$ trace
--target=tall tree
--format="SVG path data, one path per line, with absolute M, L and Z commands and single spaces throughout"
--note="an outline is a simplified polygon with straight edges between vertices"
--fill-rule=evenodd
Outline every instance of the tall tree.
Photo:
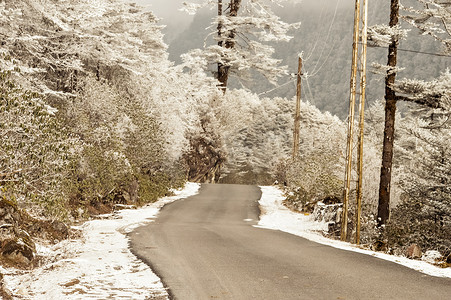
M 394 85 L 396 77 L 396 72 L 388 71 L 385 81 L 385 122 L 383 146 L 382 161 L 380 180 L 379 196 L 378 213 L 377 218 L 379 226 L 386 223 L 389 217 L 390 190 L 392 173 L 393 148 L 394 144 L 395 117 L 396 115 L 396 94 L 392 87 Z M 389 46 L 388 61 L 387 65 L 391 68 L 395 68 L 397 64 L 397 52 L 399 40 L 393 39 Z M 390 17 L 389 26 L 392 28 L 397 26 L 399 21 L 399 0 L 391 0 Z
M 182 55 L 185 65 L 190 68 L 200 68 L 207 71 L 211 65 L 217 65 L 217 70 L 215 76 L 219 82 L 219 85 L 225 93 L 231 74 L 237 75 L 241 79 L 247 78 L 251 69 L 256 70 L 268 79 L 271 83 L 275 84 L 280 76 L 287 74 L 287 66 L 280 66 L 280 60 L 272 58 L 275 48 L 265 43 L 270 42 L 289 41 L 292 37 L 287 34 L 290 30 L 298 27 L 300 23 L 289 24 L 282 21 L 276 16 L 265 2 L 270 2 L 279 4 L 285 0 L 275 0 L 271 1 L 259 0 L 251 1 L 231 0 L 226 7 L 222 0 L 214 1 L 205 0 L 202 4 L 185 3 L 185 10 L 190 13 L 195 13 L 199 8 L 208 6 L 217 5 L 218 15 L 214 19 L 210 28 L 213 32 L 208 36 L 215 36 L 216 43 L 206 46 L 202 49 L 195 49 L 186 54 Z
M 225 38 L 223 38 L 222 30 L 223 24 L 221 20 L 222 14 L 222 0 L 218 0 L 218 45 L 227 49 L 231 49 L 235 48 L 235 38 L 237 33 L 235 29 L 230 30 L 225 33 Z M 227 86 L 228 79 L 230 71 L 230 66 L 221 62 L 218 62 L 218 71 L 217 78 L 220 83 L 221 88 L 225 90 Z M 228 17 L 231 19 L 237 17 L 241 4 L 241 0 L 230 0 Z
M 416 103 L 429 108 L 438 109 L 449 109 L 449 93 L 446 88 L 440 88 L 447 85 L 447 76 L 442 76 L 438 79 L 427 82 L 418 80 L 404 79 L 396 83 L 397 61 L 397 56 L 399 40 L 406 37 L 406 31 L 401 29 L 398 24 L 400 17 L 399 11 L 400 7 L 399 0 L 391 0 L 390 19 L 389 26 L 375 26 L 369 29 L 369 40 L 380 46 L 388 44 L 388 62 L 385 68 L 386 73 L 385 84 L 385 121 L 381 173 L 380 178 L 379 197 L 377 221 L 379 226 L 383 225 L 388 221 L 390 213 L 390 193 L 392 172 L 396 107 L 397 101 L 404 101 Z M 403 18 L 416 27 L 432 36 L 443 43 L 446 51 L 448 50 L 449 40 L 438 35 L 438 33 L 449 33 L 449 27 L 450 19 L 448 10 L 450 6 L 448 2 L 440 3 L 433 1 L 417 0 L 425 5 L 425 10 L 415 10 L 411 8 L 405 10 L 418 15 L 414 16 L 404 16 Z M 437 29 L 437 24 L 427 21 L 433 18 L 437 18 L 441 21 L 443 29 Z M 430 9 L 430 5 L 436 5 L 437 9 Z

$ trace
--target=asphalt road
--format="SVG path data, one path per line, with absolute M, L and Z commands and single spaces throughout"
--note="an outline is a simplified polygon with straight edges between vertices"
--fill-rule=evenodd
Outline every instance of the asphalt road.
M 164 207 L 156 221 L 146 226 L 139 228 L 130 234 L 132 251 L 154 269 L 168 289 L 172 299 L 183 300 L 232 299 L 266 299 L 270 300 L 311 299 L 451 299 L 451 279 L 435 278 L 393 263 L 370 256 L 341 250 L 315 243 L 286 233 L 253 227 L 257 222 L 259 214 L 258 203 L 261 193 L 258 187 L 231 185 L 202 185 L 200 193 L 185 200 L 178 201 Z

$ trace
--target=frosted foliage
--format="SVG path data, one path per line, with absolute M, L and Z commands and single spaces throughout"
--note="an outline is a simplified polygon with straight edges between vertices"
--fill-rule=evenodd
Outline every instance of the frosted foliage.
M 48 208 L 52 203 L 66 203 L 67 192 L 63 183 L 69 172 L 69 164 L 76 154 L 76 141 L 62 128 L 53 114 L 56 110 L 46 105 L 39 95 L 24 91 L 11 82 L 8 73 L 0 72 L 0 95 L 2 100 L 0 104 L 0 134 L 1 138 L 0 147 L 0 196 L 4 196 L 10 199 L 16 199 L 20 204 L 41 203 L 44 208 Z M 59 210 L 57 206 L 46 212 L 51 216 L 57 218 L 62 217 L 63 212 Z
M 394 213 L 392 233 L 394 243 L 404 244 L 409 243 L 416 243 L 426 250 L 437 250 L 444 254 L 448 253 L 451 248 L 451 192 L 450 188 L 451 168 L 451 162 L 449 158 L 451 154 L 451 126 L 445 122 L 439 127 L 435 126 L 436 113 L 419 109 L 413 109 L 409 115 L 403 120 L 399 145 L 400 158 L 403 163 L 403 170 L 400 183 L 404 193 L 402 201 Z
M 336 117 L 327 113 L 323 114 L 316 107 L 304 102 L 301 106 L 301 125 L 300 134 L 301 140 L 299 154 L 295 159 L 287 162 L 286 171 L 286 182 L 296 197 L 293 201 L 294 208 L 301 209 L 307 204 L 324 200 L 327 197 L 340 197 L 342 186 L 342 179 L 344 160 L 344 147 L 346 139 L 345 124 Z
M 166 152 L 174 159 L 179 158 L 186 145 L 185 129 L 193 120 L 193 101 L 195 101 L 192 91 L 208 91 L 205 87 L 199 88 L 204 83 L 196 83 L 179 69 L 173 68 L 167 58 L 166 46 L 162 39 L 161 26 L 157 24 L 158 19 L 150 12 L 145 12 L 139 7 L 126 1 L 114 0 L 100 0 L 96 1 L 80 0 L 72 0 L 58 1 L 58 6 L 51 0 L 34 1 L 2 1 L 0 33 L 7 37 L 2 52 L 18 59 L 14 64 L 7 62 L 2 65 L 2 69 L 9 70 L 20 69 L 20 73 L 15 72 L 15 76 L 21 77 L 21 84 L 50 96 L 66 100 L 77 96 L 86 73 L 96 73 L 96 79 L 105 78 L 119 90 L 127 91 L 116 97 L 131 98 L 131 102 L 146 110 L 147 117 L 158 119 L 168 139 Z M 185 84 L 180 78 L 185 77 Z
M 0 68 L 11 73 L 11 78 L 17 85 L 40 93 L 39 97 L 24 93 L 26 99 L 39 99 L 25 111 L 39 114 L 37 121 L 26 114 L 33 122 L 33 131 L 25 137 L 5 134 L 5 153 L 19 164 L 6 163 L 0 170 L 14 184 L 25 168 L 20 165 L 34 164 L 20 180 L 29 175 L 35 190 L 20 181 L 22 190 L 8 188 L 8 194 L 18 190 L 17 195 L 7 195 L 7 199 L 35 200 L 61 214 L 68 213 L 68 200 L 83 211 L 86 203 L 108 203 L 115 201 L 150 201 L 182 176 L 181 158 L 188 148 L 188 130 L 198 129 L 201 115 L 197 107 L 218 90 L 204 72 L 185 74 L 181 67 L 175 67 L 167 59 L 167 48 L 162 39 L 161 27 L 154 15 L 127 1 L 115 0 L 62 0 L 0 1 L 0 33 L 3 37 L 1 53 Z M 21 126 L 17 114 L 7 126 Z M 71 144 L 61 146 L 61 139 Z M 50 128 L 45 136 L 41 131 Z
M 371 65 L 372 69 L 371 70 L 372 73 L 380 75 L 385 76 L 400 72 L 401 71 L 405 69 L 406 68 L 395 67 L 391 67 L 387 65 L 383 65 L 378 63 L 373 62 Z
M 289 31 L 299 27 L 300 23 L 289 24 L 280 20 L 262 0 L 256 1 L 247 1 L 242 3 L 237 16 L 230 16 L 226 13 L 222 16 L 215 17 L 210 27 L 212 40 L 207 40 L 204 49 L 195 49 L 182 56 L 183 61 L 185 66 L 189 68 L 207 70 L 211 65 L 219 63 L 230 68 L 231 72 L 240 77 L 247 78 L 250 69 L 255 69 L 267 78 L 271 83 L 275 84 L 278 78 L 282 75 L 287 74 L 287 68 L 280 65 L 281 60 L 272 58 L 274 51 L 273 47 L 264 42 L 272 42 L 289 41 L 292 37 L 288 35 Z M 202 6 L 210 5 L 213 7 L 217 6 L 217 1 L 205 1 Z M 221 34 L 218 36 L 218 24 L 220 24 L 221 30 Z M 274 1 L 278 3 L 283 1 Z M 216 45 L 219 43 L 223 45 Z
M 0 33 L 7 36 L 3 48 L 16 56 L 20 56 L 21 65 L 40 69 L 42 74 L 61 72 L 66 76 L 59 76 L 60 81 L 65 80 L 70 81 L 74 71 L 85 71 L 91 69 L 96 65 L 118 65 L 131 72 L 140 74 L 157 64 L 168 65 L 166 47 L 162 40 L 161 26 L 157 25 L 157 20 L 151 12 L 144 12 L 133 4 L 117 0 L 113 1 L 101 0 L 96 1 L 80 0 L 59 1 L 57 6 L 53 1 L 48 0 L 36 1 L 24 1 L 20 0 L 4 2 L 5 10 L 2 15 L 8 15 L 0 20 Z M 74 88 L 67 82 L 63 82 L 54 88 L 55 82 L 49 82 L 46 87 L 52 90 L 61 90 L 61 84 L 66 89 Z M 22 14 L 14 13 L 18 9 Z M 31 28 L 28 24 L 35 24 Z M 42 91 L 46 88 L 41 86 Z
M 451 74 L 449 70 L 446 70 L 440 77 L 431 81 L 426 81 L 414 79 L 405 79 L 398 81 L 393 88 L 401 95 L 406 95 L 408 101 L 414 102 L 420 104 L 433 108 L 440 108 L 447 111 L 451 111 Z
M 163 27 L 156 24 L 157 20 L 152 13 L 142 11 L 134 5 L 123 1 L 115 1 L 101 0 L 95 1 L 83 0 L 69 1 L 62 1 L 61 5 L 53 6 L 59 10 L 52 10 L 48 14 L 57 24 L 64 22 L 67 27 L 80 34 L 83 39 L 92 40 L 92 44 L 83 45 L 85 49 L 78 49 L 82 52 L 96 50 L 110 59 L 115 62 L 123 64 L 137 64 L 135 63 L 147 64 L 155 60 L 152 54 L 157 50 L 164 50 L 166 47 L 162 41 L 162 35 L 159 30 Z M 158 56 L 164 56 L 163 52 Z M 93 47 L 86 49 L 86 46 Z
M 281 61 L 270 57 L 274 52 L 274 48 L 255 42 L 250 42 L 247 49 L 228 49 L 218 46 L 210 46 L 203 50 L 198 49 L 190 51 L 190 52 L 181 56 L 185 65 L 190 68 L 207 69 L 209 65 L 208 63 L 220 63 L 231 67 L 237 73 L 241 73 L 245 78 L 251 69 L 255 69 L 262 73 L 270 82 L 275 83 L 279 75 L 287 73 L 287 68 L 278 66 Z
M 378 100 L 370 106 L 365 113 L 365 125 L 364 148 L 363 181 L 363 192 L 364 216 L 372 220 L 377 213 L 377 209 L 379 194 L 380 168 L 381 164 L 383 137 L 384 133 L 385 107 L 383 102 Z M 393 166 L 391 190 L 391 202 L 393 206 L 398 205 L 401 191 L 399 187 L 400 167 L 397 162 Z M 395 118 L 399 121 L 395 124 L 395 131 L 397 132 L 399 128 L 399 124 L 402 123 L 402 117 L 398 112 Z M 395 150 L 395 163 L 397 161 L 397 153 Z M 394 144 L 397 145 L 397 139 Z
M 221 109 L 220 120 L 223 124 L 227 123 L 229 124 L 226 128 L 225 144 L 228 152 L 228 160 L 225 166 L 225 173 L 239 182 L 248 183 L 271 183 L 271 173 L 279 161 L 286 158 L 289 154 L 291 147 L 292 115 L 292 102 L 286 99 L 278 98 L 271 99 L 267 98 L 259 100 L 257 96 L 244 91 L 236 90 L 232 90 L 226 97 L 229 102 L 224 104 L 224 109 Z M 230 108 L 226 107 L 230 102 Z
M 385 47 L 390 45 L 393 41 L 398 41 L 406 39 L 409 31 L 405 29 L 401 29 L 399 25 L 392 27 L 385 25 L 373 25 L 368 28 L 368 41 L 369 45 L 374 44 L 372 45 Z
M 190 74 L 181 73 L 175 69 L 170 69 L 170 71 L 153 78 L 146 78 L 139 76 L 134 76 L 132 82 L 134 82 L 133 88 L 133 94 L 139 99 L 141 99 L 143 107 L 153 116 L 159 121 L 159 124 L 166 137 L 166 152 L 174 160 L 180 158 L 187 147 L 188 143 L 185 131 L 189 131 L 198 126 L 198 121 L 203 116 L 199 110 L 199 106 L 203 106 L 211 96 L 217 92 L 215 85 L 203 72 L 198 72 L 194 77 Z
M 445 53 L 451 53 L 451 6 L 449 1 L 431 0 L 416 0 L 420 7 L 419 9 L 417 4 L 415 7 L 401 6 L 401 7 L 407 14 L 403 15 L 402 18 L 411 25 L 419 29 L 422 34 L 431 36 L 442 43 Z

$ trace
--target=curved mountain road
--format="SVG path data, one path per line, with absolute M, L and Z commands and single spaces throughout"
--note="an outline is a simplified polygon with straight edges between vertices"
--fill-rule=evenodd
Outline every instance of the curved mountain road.
M 183 300 L 232 299 L 288 300 L 295 299 L 451 299 L 451 279 L 431 277 L 399 265 L 366 255 L 337 249 L 315 243 L 299 237 L 285 233 L 253 227 L 257 222 L 259 214 L 258 203 L 261 193 L 259 187 L 232 185 L 202 185 L 199 194 L 184 200 L 178 201 L 164 207 L 155 222 L 139 228 L 130 234 L 132 251 L 154 269 L 168 289 L 172 299 Z

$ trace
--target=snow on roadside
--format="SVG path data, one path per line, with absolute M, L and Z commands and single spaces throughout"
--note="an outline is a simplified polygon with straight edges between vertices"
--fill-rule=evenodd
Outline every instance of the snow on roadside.
M 118 211 L 108 219 L 89 221 L 79 227 L 83 234 L 83 240 L 72 240 L 64 241 L 51 248 L 38 247 L 39 255 L 69 257 L 43 266 L 32 271 L 20 271 L 12 269 L 3 269 L 5 287 L 12 293 L 15 299 L 123 299 L 167 299 L 167 293 L 160 280 L 149 267 L 135 257 L 129 249 L 126 233 L 144 224 L 151 222 L 165 204 L 197 194 L 200 184 L 187 183 L 184 189 L 175 192 L 174 196 L 163 198 L 154 203 L 139 209 Z
M 440 268 L 423 261 L 414 260 L 403 257 L 362 249 L 354 245 L 341 241 L 329 239 L 321 235 L 320 231 L 327 230 L 327 224 L 314 221 L 312 216 L 307 216 L 297 213 L 291 211 L 281 203 L 285 198 L 282 191 L 276 187 L 272 186 L 261 186 L 262 196 L 259 202 L 262 213 L 259 223 L 256 227 L 283 231 L 292 234 L 303 237 L 309 240 L 325 245 L 331 246 L 339 249 L 361 253 L 369 255 L 397 263 L 404 266 L 411 268 L 431 276 L 451 278 L 451 268 Z

